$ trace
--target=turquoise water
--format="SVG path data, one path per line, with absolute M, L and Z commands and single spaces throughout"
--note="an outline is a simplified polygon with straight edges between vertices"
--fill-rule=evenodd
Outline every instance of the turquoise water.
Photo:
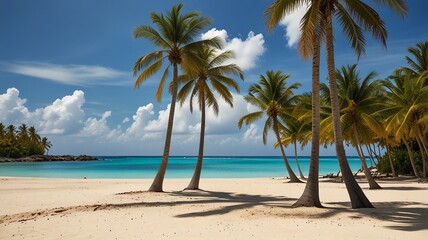
M 160 163 L 162 157 L 101 157 L 103 160 L 83 162 L 42 162 L 20 163 L 0 163 L 0 176 L 27 177 L 66 178 L 113 178 L 117 179 L 136 178 L 154 178 Z M 205 157 L 202 174 L 202 178 L 253 178 L 276 177 L 286 177 L 286 170 L 283 161 L 281 157 Z M 197 157 L 170 157 L 169 162 L 168 169 L 166 173 L 166 178 L 189 178 L 192 176 Z M 330 173 L 337 173 L 339 170 L 338 162 L 336 157 L 320 157 L 320 175 L 324 175 Z M 310 157 L 299 157 L 299 161 L 304 175 L 308 174 Z M 349 164 L 353 172 L 357 171 L 361 166 L 359 159 L 356 157 L 348 157 Z M 289 157 L 290 165 L 298 176 L 297 167 L 294 158 Z

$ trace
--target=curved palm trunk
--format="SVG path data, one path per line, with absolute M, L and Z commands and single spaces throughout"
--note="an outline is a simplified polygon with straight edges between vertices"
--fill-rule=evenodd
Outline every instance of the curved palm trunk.
M 423 150 L 423 147 L 420 140 L 417 138 L 416 137 L 418 145 L 420 150 L 423 164 L 423 172 L 422 176 L 425 177 L 427 177 L 426 172 L 426 159 L 425 154 Z
M 320 121 L 320 89 L 319 72 L 320 52 L 320 48 L 319 41 L 314 37 L 314 52 L 312 66 L 312 135 L 311 156 L 308 177 L 303 194 L 301 196 L 296 203 L 293 204 L 293 207 L 298 207 L 302 206 L 309 207 L 322 207 L 319 197 L 319 155 Z
M 408 152 L 409 157 L 412 167 L 413 170 L 416 177 L 419 178 L 420 178 L 419 172 L 417 170 L 416 165 L 414 160 L 414 156 L 412 150 L 409 145 L 407 141 L 407 140 L 404 139 L 403 141 L 405 145 Z
M 279 133 L 278 122 L 278 121 L 275 117 L 274 120 L 274 126 L 273 126 L 276 137 L 280 147 L 284 162 L 287 170 L 290 177 L 290 182 L 295 183 L 301 183 L 301 182 L 297 177 L 291 168 L 287 159 Z
M 366 150 L 368 151 L 371 167 L 372 167 L 376 165 L 375 161 L 373 157 L 371 147 L 370 149 L 369 145 L 365 144 Z
M 163 182 L 168 163 L 169 154 L 173 127 L 173 123 L 176 103 L 177 95 L 177 87 L 178 71 L 178 67 L 176 63 L 174 63 L 173 68 L 173 80 L 171 92 L 172 96 L 168 122 L 166 136 L 165 140 L 163 156 L 162 157 L 162 161 L 155 178 L 153 182 L 148 191 L 151 192 L 163 192 Z
M 396 174 L 392 159 L 389 146 L 390 145 L 386 145 L 387 154 L 389 159 L 391 169 L 393 177 L 397 177 L 397 174 Z
M 363 154 L 359 140 L 358 132 L 356 129 L 355 125 L 354 124 L 353 129 L 356 146 L 357 153 L 359 157 L 365 176 L 369 184 L 369 189 L 382 189 L 380 185 L 378 185 L 371 174 L 371 173 L 367 166 L 366 160 Z
M 294 142 L 294 148 L 295 154 L 295 158 L 299 173 L 301 179 L 305 179 L 305 178 L 301 170 L 300 165 L 298 160 L 297 149 L 297 142 Z
M 423 162 L 423 176 L 426 177 L 427 177 L 427 172 L 428 164 L 425 156 L 428 156 L 428 152 L 427 147 L 424 142 L 424 138 L 421 132 L 419 127 L 417 125 L 416 128 L 417 136 L 419 147 L 420 149 Z
M 198 158 L 194 173 L 192 178 L 189 184 L 186 189 L 191 190 L 195 190 L 199 189 L 199 185 L 202 167 L 203 159 L 204 144 L 205 128 L 205 120 L 206 116 L 205 112 L 206 110 L 205 101 L 201 106 L 201 125 L 200 140 L 199 147 Z M 199 94 L 201 94 L 201 99 L 205 99 L 204 93 L 203 89 Z
M 327 52 L 328 78 L 331 102 L 334 133 L 336 151 L 343 179 L 350 197 L 352 208 L 373 208 L 373 206 L 367 198 L 355 179 L 349 166 L 343 144 L 342 133 L 340 121 L 340 111 L 338 97 L 335 74 L 335 70 L 334 53 L 332 15 L 331 10 L 327 10 L 326 38 Z

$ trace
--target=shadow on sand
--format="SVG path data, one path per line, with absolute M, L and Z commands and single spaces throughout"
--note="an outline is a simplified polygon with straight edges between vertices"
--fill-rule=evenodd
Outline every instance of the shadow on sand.
M 324 202 L 325 208 L 315 211 L 308 216 L 307 211 L 301 211 L 290 206 L 298 199 L 265 195 L 240 194 L 229 192 L 221 192 L 198 190 L 200 191 L 186 191 L 161 193 L 168 197 L 174 197 L 174 200 L 167 200 L 153 202 L 139 201 L 116 204 L 90 205 L 51 209 L 37 212 L 30 212 L 6 216 L 0 216 L 0 223 L 5 222 L 18 222 L 31 220 L 42 217 L 75 212 L 85 212 L 102 210 L 106 211 L 127 208 L 162 207 L 164 206 L 169 207 L 184 205 L 189 205 L 188 212 L 174 216 L 180 218 L 205 217 L 209 216 L 222 215 L 239 210 L 250 210 L 258 206 L 257 211 L 252 211 L 256 214 L 262 214 L 268 217 L 285 217 L 322 219 L 345 213 L 351 218 L 359 219 L 357 218 L 367 217 L 385 222 L 389 222 L 393 225 L 386 226 L 391 229 L 405 231 L 419 231 L 428 229 L 428 205 L 417 202 L 372 202 L 376 208 L 370 209 L 350 209 L 350 202 Z M 212 205 L 212 208 L 199 211 L 197 205 L 205 205 L 207 204 Z M 155 193 L 142 192 L 137 193 L 128 193 L 133 195 L 140 195 L 143 199 L 145 194 L 154 194 Z

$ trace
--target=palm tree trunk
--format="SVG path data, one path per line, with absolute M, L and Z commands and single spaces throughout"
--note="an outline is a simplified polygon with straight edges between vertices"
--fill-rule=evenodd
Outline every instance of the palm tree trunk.
M 178 68 L 177 63 L 174 63 L 173 68 L 173 79 L 171 93 L 172 96 L 168 122 L 163 154 L 162 161 L 154 180 L 148 191 L 151 192 L 163 192 L 163 182 L 168 163 L 172 134 L 174 117 L 177 95 L 177 90 Z
M 301 183 L 301 182 L 297 177 L 290 166 L 285 153 L 281 139 L 279 133 L 278 121 L 275 116 L 274 120 L 274 126 L 273 126 L 276 137 L 280 147 L 284 162 L 287 170 L 290 177 L 290 182 L 295 183 Z
M 366 148 L 367 152 L 368 151 L 371 167 L 372 167 L 376 165 L 375 161 L 373 157 L 371 147 L 370 149 L 369 145 L 365 144 Z
M 334 43 L 332 17 L 331 9 L 327 9 L 326 43 L 327 47 L 327 55 L 328 77 L 332 110 L 332 114 L 333 122 L 336 151 L 343 179 L 350 197 L 352 208 L 373 208 L 373 206 L 367 198 L 355 179 L 349 166 L 343 144 L 342 133 L 340 121 L 340 112 L 337 89 L 335 73 L 334 50 Z
M 425 177 L 427 176 L 426 173 L 428 166 L 425 156 L 428 156 L 428 152 L 427 147 L 424 142 L 424 137 L 423 137 L 419 127 L 417 125 L 416 127 L 417 137 L 419 146 L 420 148 L 421 154 L 423 161 L 423 176 Z
M 420 178 L 419 172 L 417 170 L 416 165 L 414 160 L 414 156 L 412 150 L 409 145 L 407 141 L 408 140 L 403 139 L 403 141 L 407 149 L 409 157 L 414 173 L 416 177 Z
M 206 112 L 205 114 L 206 108 L 205 103 L 204 101 L 201 105 L 201 121 L 200 140 L 199 147 L 198 158 L 194 173 L 192 178 L 189 184 L 186 189 L 191 190 L 195 190 L 199 189 L 199 185 L 202 167 L 203 159 L 204 144 L 205 128 L 205 124 Z M 201 99 L 205 100 L 204 91 L 203 89 L 198 93 L 201 94 Z
M 359 157 L 365 176 L 369 184 L 369 189 L 383 189 L 377 183 L 372 176 L 370 171 L 367 166 L 366 160 L 363 154 L 359 140 L 358 132 L 355 125 L 353 125 L 353 129 L 355 142 L 356 146 L 357 153 Z
M 418 139 L 420 138 L 416 138 L 421 154 L 423 166 L 423 173 L 422 175 L 423 177 L 427 177 L 426 172 L 426 160 L 425 153 L 424 153 L 422 144 L 420 140 Z
M 302 206 L 309 207 L 322 207 L 319 197 L 319 153 L 320 131 L 320 82 L 319 75 L 320 53 L 320 46 L 319 41 L 315 36 L 313 40 L 314 46 L 314 53 L 312 63 L 312 131 L 312 135 L 311 156 L 308 177 L 303 194 L 301 196 L 296 203 L 293 204 L 293 207 L 298 207 Z
M 386 148 L 389 160 L 392 173 L 393 177 L 398 177 L 398 175 L 396 174 L 394 166 L 391 155 L 389 145 L 386 145 Z
M 297 142 L 294 142 L 294 148 L 295 154 L 295 158 L 299 173 L 301 179 L 305 179 L 305 178 L 301 170 L 300 165 L 298 160 L 297 149 Z

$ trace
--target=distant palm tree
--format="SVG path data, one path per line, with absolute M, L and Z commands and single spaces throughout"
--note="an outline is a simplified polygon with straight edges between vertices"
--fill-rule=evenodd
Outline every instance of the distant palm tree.
M 383 108 L 379 112 L 379 113 L 388 117 L 386 120 L 387 124 L 386 129 L 387 132 L 395 132 L 395 140 L 402 140 L 408 151 L 410 159 L 415 175 L 415 176 L 420 177 L 413 158 L 413 154 L 409 143 L 412 139 L 423 142 L 425 141 L 422 132 L 427 130 L 426 128 L 428 121 L 428 86 L 424 84 L 424 80 L 420 78 L 414 79 L 411 74 L 407 74 L 403 75 L 399 75 L 391 76 L 389 80 L 382 81 L 387 90 L 385 94 L 387 100 Z M 421 144 L 421 153 L 428 153 L 425 144 Z M 426 161 L 422 164 L 427 165 Z
M 301 179 L 306 179 L 303 174 L 298 160 L 297 147 L 298 143 L 300 143 L 302 149 L 306 145 L 309 140 L 308 136 L 310 129 L 310 125 L 291 116 L 290 116 L 285 119 L 284 129 L 281 132 L 282 137 L 281 139 L 282 143 L 286 148 L 290 144 L 294 145 L 295 158 L 299 173 Z
M 48 154 L 49 150 L 52 146 L 52 143 L 45 137 L 43 137 L 40 144 L 41 147 L 46 154 Z
M 362 167 L 371 189 L 381 189 L 372 176 L 367 166 L 366 160 L 361 147 L 364 141 L 370 143 L 376 134 L 379 135 L 384 133 L 381 123 L 376 119 L 375 112 L 379 109 L 381 96 L 380 94 L 381 86 L 379 81 L 373 81 L 373 79 L 377 74 L 372 71 L 368 75 L 361 79 L 356 69 L 358 65 L 354 64 L 346 67 L 344 66 L 336 71 L 337 83 L 339 97 L 339 101 L 341 109 L 341 119 L 344 135 L 355 147 L 358 155 L 361 161 Z
M 190 110 L 193 111 L 193 99 L 196 98 L 201 112 L 201 122 L 200 139 L 197 164 L 191 181 L 186 189 L 199 189 L 199 184 L 202 167 L 204 146 L 205 130 L 206 107 L 211 107 L 217 116 L 219 112 L 219 107 L 214 92 L 218 93 L 222 99 L 233 108 L 233 97 L 228 88 L 229 86 L 239 93 L 239 84 L 227 75 L 236 75 L 243 79 L 243 72 L 236 64 L 226 64 L 226 62 L 233 58 L 232 52 L 227 51 L 222 53 L 218 53 L 218 49 L 206 47 L 202 47 L 196 51 L 196 58 L 182 64 L 185 74 L 180 77 L 180 82 L 183 86 L 178 94 L 178 98 L 182 105 L 190 94 Z
M 185 14 L 181 14 L 182 4 L 177 5 L 179 6 L 174 6 L 166 15 L 155 13 L 151 13 L 151 20 L 156 26 L 158 30 L 149 26 L 139 26 L 134 31 L 134 37 L 147 39 L 154 43 L 160 50 L 144 55 L 135 62 L 133 70 L 135 76 L 141 70 L 143 70 L 135 82 L 134 87 L 139 87 L 146 80 L 155 74 L 162 66 L 164 61 L 168 60 L 169 64 L 162 75 L 156 94 L 157 101 L 161 101 L 162 94 L 166 79 L 169 76 L 170 66 L 173 66 L 173 77 L 169 91 L 172 95 L 164 148 L 161 165 L 153 182 L 148 191 L 163 192 L 163 182 L 168 162 L 173 124 L 177 95 L 178 66 L 184 61 L 195 56 L 191 52 L 202 44 L 207 44 L 219 47 L 219 41 L 215 39 L 204 40 L 195 42 L 194 40 L 198 38 L 201 31 L 212 23 L 209 18 L 199 16 L 198 12 L 192 12 Z
M 244 122 L 247 126 L 266 115 L 267 119 L 264 126 L 263 135 L 263 143 L 267 144 L 267 137 L 269 129 L 273 129 L 283 157 L 286 168 L 290 177 L 290 182 L 301 182 L 294 173 L 288 162 L 282 143 L 281 144 L 280 132 L 284 127 L 280 120 L 284 118 L 284 114 L 287 110 L 291 112 L 291 108 L 297 99 L 293 91 L 299 87 L 300 83 L 295 83 L 289 86 L 286 85 L 286 80 L 291 76 L 287 74 L 284 74 L 280 71 L 267 71 L 265 76 L 261 74 L 259 82 L 250 86 L 248 95 L 244 97 L 246 101 L 260 109 L 260 111 L 255 112 L 242 116 L 238 122 L 238 127 L 241 128 Z

